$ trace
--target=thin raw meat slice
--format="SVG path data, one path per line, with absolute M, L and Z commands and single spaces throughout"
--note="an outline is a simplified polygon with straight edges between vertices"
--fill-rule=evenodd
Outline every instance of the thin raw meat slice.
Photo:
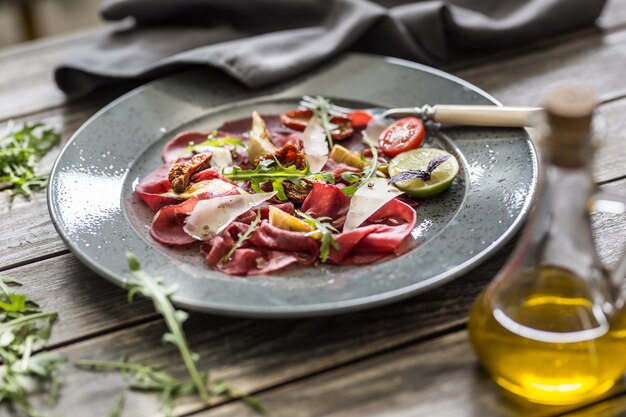
M 217 170 L 213 168 L 209 168 L 199 172 L 195 173 L 192 178 L 192 182 L 198 182 L 207 180 L 218 179 L 225 182 L 235 185 L 237 185 L 237 183 L 225 177 Z
M 238 235 L 245 232 L 249 226 L 240 222 L 234 222 L 222 233 L 203 243 L 201 249 L 209 265 L 231 275 L 253 275 L 266 274 L 283 268 L 294 263 L 298 263 L 306 265 L 314 263 L 318 256 L 319 251 L 317 241 L 302 233 L 288 231 L 274 227 L 266 221 L 262 221 L 258 228 L 242 246 L 235 251 L 228 262 L 221 262 L 234 244 Z
M 350 204 L 350 197 L 345 194 L 337 187 L 333 185 L 316 182 L 311 191 L 305 200 L 302 205 L 301 211 L 305 212 L 316 218 L 323 217 L 329 217 L 333 219 L 332 223 L 335 228 L 342 229 Z
M 240 222 L 248 224 L 252 223 L 255 219 L 257 214 L 257 210 L 260 210 L 261 215 L 261 219 L 266 220 L 269 218 L 269 206 L 271 205 L 291 215 L 295 215 L 295 209 L 293 203 L 289 202 L 285 203 L 271 204 L 266 202 L 256 208 L 245 213 L 239 216 L 236 220 Z
M 403 241 L 411 233 L 416 221 L 416 211 L 406 204 L 395 199 L 388 202 L 371 216 L 364 225 L 353 230 L 339 234 L 336 238 L 340 250 L 331 249 L 329 261 L 336 264 L 361 264 L 370 263 L 394 253 Z
M 168 178 L 168 174 L 171 166 L 167 164 L 160 167 L 141 180 L 141 182 L 135 187 L 135 193 L 155 212 L 163 207 L 179 203 L 183 200 L 181 199 L 169 196 L 160 195 L 167 192 L 172 188 Z
M 324 172 L 330 172 L 334 175 L 335 182 L 342 182 L 348 184 L 347 182 L 343 180 L 341 174 L 346 172 L 357 173 L 362 171 L 357 168 L 353 167 L 341 162 L 338 162 L 332 159 L 328 159 L 325 165 L 322 170 Z
M 192 244 L 197 241 L 183 230 L 184 222 L 187 217 L 199 201 L 197 196 L 193 196 L 182 203 L 165 207 L 159 210 L 155 217 L 151 226 L 150 233 L 153 238 L 160 243 L 177 246 L 183 246 Z
M 161 243 L 176 246 L 182 246 L 189 245 L 198 241 L 184 231 L 184 224 L 186 219 L 199 201 L 226 195 L 235 194 L 239 192 L 234 190 L 224 194 L 206 193 L 202 193 L 191 197 L 182 203 L 175 205 L 167 206 L 158 211 L 154 218 L 150 231 L 152 237 L 157 241 Z
M 164 163 L 168 164 L 172 164 L 182 157 L 187 157 L 191 156 L 191 152 L 186 152 L 187 147 L 191 144 L 198 144 L 207 140 L 209 133 L 207 132 L 202 132 L 188 131 L 179 134 L 169 141 L 163 149 L 162 156 Z

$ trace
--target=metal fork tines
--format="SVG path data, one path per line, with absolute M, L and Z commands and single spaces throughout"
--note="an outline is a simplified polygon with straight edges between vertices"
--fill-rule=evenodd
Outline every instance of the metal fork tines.
M 319 103 L 317 98 L 306 95 L 302 97 L 299 103 L 299 106 L 309 109 L 314 110 L 319 107 Z M 330 102 L 329 113 L 336 115 L 343 115 L 352 112 L 356 109 L 353 109 L 337 105 Z

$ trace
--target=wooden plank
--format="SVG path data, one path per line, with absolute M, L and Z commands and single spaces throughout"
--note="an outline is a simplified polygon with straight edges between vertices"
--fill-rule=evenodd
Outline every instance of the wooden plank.
M 0 270 L 7 269 L 14 265 L 18 265 L 30 259 L 44 257 L 65 251 L 65 246 L 59 237 L 50 220 L 47 209 L 45 192 L 35 192 L 29 200 L 19 196 L 11 199 L 7 193 L 0 193 L 0 249 Z M 41 121 L 47 125 L 55 128 L 62 133 L 62 141 L 40 163 L 40 172 L 49 171 L 55 159 L 63 145 L 80 125 L 98 109 L 110 97 L 103 97 L 96 100 L 91 100 L 92 105 L 77 104 L 28 117 L 27 121 Z M 0 131 L 4 130 L 6 124 L 0 127 Z M 25 119 L 16 119 L 17 124 Z
M 621 255 L 626 248 L 626 222 L 623 215 L 593 212 L 591 217 L 592 221 L 592 226 L 595 232 L 594 235 L 597 249 L 601 259 L 605 262 L 606 266 L 611 269 L 615 267 Z M 621 196 L 626 200 L 626 179 L 602 186 L 601 189 L 616 195 Z
M 25 294 L 39 303 L 44 310 L 58 312 L 59 318 L 50 341 L 51 345 L 62 345 L 117 328 L 139 323 L 156 317 L 150 302 L 141 298 L 129 306 L 126 296 L 126 292 L 94 274 L 84 266 L 72 255 L 66 254 L 55 258 L 34 263 L 11 270 L 9 275 L 24 285 L 15 291 Z
M 0 72 L 3 76 L 0 80 L 0 120 L 37 112 L 64 104 L 66 100 L 64 96 L 54 84 L 52 76 L 52 69 L 61 62 L 77 52 L 107 28 L 100 29 L 83 32 L 68 36 L 25 43 L 15 47 L 0 51 Z M 602 30 L 607 31 L 619 29 L 626 23 L 626 2 L 622 0 L 611 0 L 607 5 L 598 23 Z M 581 36 L 585 37 L 590 30 L 586 29 L 578 32 L 537 42 L 534 47 L 541 47 L 555 43 L 559 45 L 565 40 Z M 520 52 L 529 49 L 527 47 L 517 48 L 509 52 L 475 58 L 477 62 L 496 59 L 500 60 L 504 56 L 518 56 Z M 602 35 L 596 34 L 595 38 Z
M 618 178 L 623 178 L 626 174 L 626 148 L 624 145 L 626 142 L 626 119 L 623 114 L 626 114 L 626 100 L 622 99 L 602 105 L 598 111 L 598 117 L 601 119 L 599 125 L 604 127 L 599 128 L 599 137 L 600 141 L 599 146 L 594 156 L 595 157 L 594 172 L 595 180 L 599 182 L 606 182 Z
M 575 83 L 584 84 L 596 90 L 602 99 L 606 100 L 624 96 L 626 92 L 626 87 L 623 82 L 623 74 L 626 67 L 626 30 L 613 33 L 605 34 L 599 32 L 561 44 L 557 44 L 527 53 L 515 55 L 509 58 L 456 72 L 455 74 L 480 87 L 489 92 L 506 105 L 533 105 L 540 104 L 547 88 L 565 83 Z
M 626 416 L 626 396 L 622 395 L 615 398 L 609 399 L 575 411 L 563 415 L 563 417 L 622 417 Z
M 468 276 L 427 294 L 394 305 L 352 314 L 303 320 L 249 320 L 193 314 L 185 326 L 193 351 L 200 355 L 199 368 L 213 370 L 212 378 L 225 380 L 246 391 L 267 388 L 348 362 L 360 357 L 367 357 L 395 346 L 409 343 L 463 322 L 470 304 L 480 289 L 495 273 L 505 256 L 501 255 Z M 133 360 L 167 365 L 167 369 L 178 375 L 183 375 L 183 368 L 172 346 L 162 344 L 160 340 L 165 329 L 159 320 L 108 334 L 58 349 L 71 360 L 82 358 L 95 358 L 113 360 L 128 356 Z M 65 376 L 59 406 L 52 411 L 56 415 L 88 415 L 91 409 L 106 410 L 125 386 L 115 378 L 104 389 L 102 381 L 91 373 L 69 368 Z M 129 398 L 128 416 L 149 416 L 154 408 L 154 397 L 132 393 Z M 204 406 L 192 398 L 181 400 L 177 412 L 184 413 L 200 409 Z M 510 244 L 502 253 L 507 254 L 511 248 Z M 73 314 L 82 315 L 78 307 Z
M 502 391 L 480 370 L 468 340 L 467 331 L 461 331 L 332 371 L 261 394 L 260 398 L 274 417 L 299 417 L 320 416 L 331 417 L 404 416 L 424 417 L 437 416 L 472 417 L 541 417 L 556 416 L 574 407 L 541 406 L 514 399 Z M 242 404 L 238 402 L 193 414 L 197 417 L 254 417 L 255 413 Z

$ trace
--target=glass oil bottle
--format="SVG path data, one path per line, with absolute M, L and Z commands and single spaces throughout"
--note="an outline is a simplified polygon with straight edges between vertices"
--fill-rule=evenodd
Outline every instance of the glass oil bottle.
M 591 123 L 596 100 L 592 92 L 583 88 L 571 87 L 554 90 L 546 99 L 543 131 L 540 147 L 542 170 L 536 204 L 516 250 L 503 269 L 476 301 L 470 316 L 469 330 L 471 342 L 483 367 L 501 387 L 530 401 L 545 404 L 573 404 L 593 398 L 609 390 L 622 376 L 626 367 L 626 322 L 617 285 L 601 263 L 594 246 L 588 208 L 594 189 L 591 171 L 592 154 Z

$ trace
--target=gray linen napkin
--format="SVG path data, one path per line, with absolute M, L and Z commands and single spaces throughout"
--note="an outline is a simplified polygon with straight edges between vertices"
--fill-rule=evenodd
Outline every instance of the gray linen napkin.
M 55 79 L 59 87 L 70 97 L 83 95 L 102 85 L 120 80 L 150 79 L 193 65 L 210 65 L 221 69 L 250 87 L 258 87 L 280 81 L 309 69 L 346 49 L 358 50 L 403 58 L 436 66 L 447 61 L 450 48 L 466 50 L 488 50 L 513 46 L 592 24 L 600 12 L 606 0 L 375 0 L 104 0 L 101 11 L 105 20 L 122 21 L 119 28 L 103 34 L 55 70 Z

